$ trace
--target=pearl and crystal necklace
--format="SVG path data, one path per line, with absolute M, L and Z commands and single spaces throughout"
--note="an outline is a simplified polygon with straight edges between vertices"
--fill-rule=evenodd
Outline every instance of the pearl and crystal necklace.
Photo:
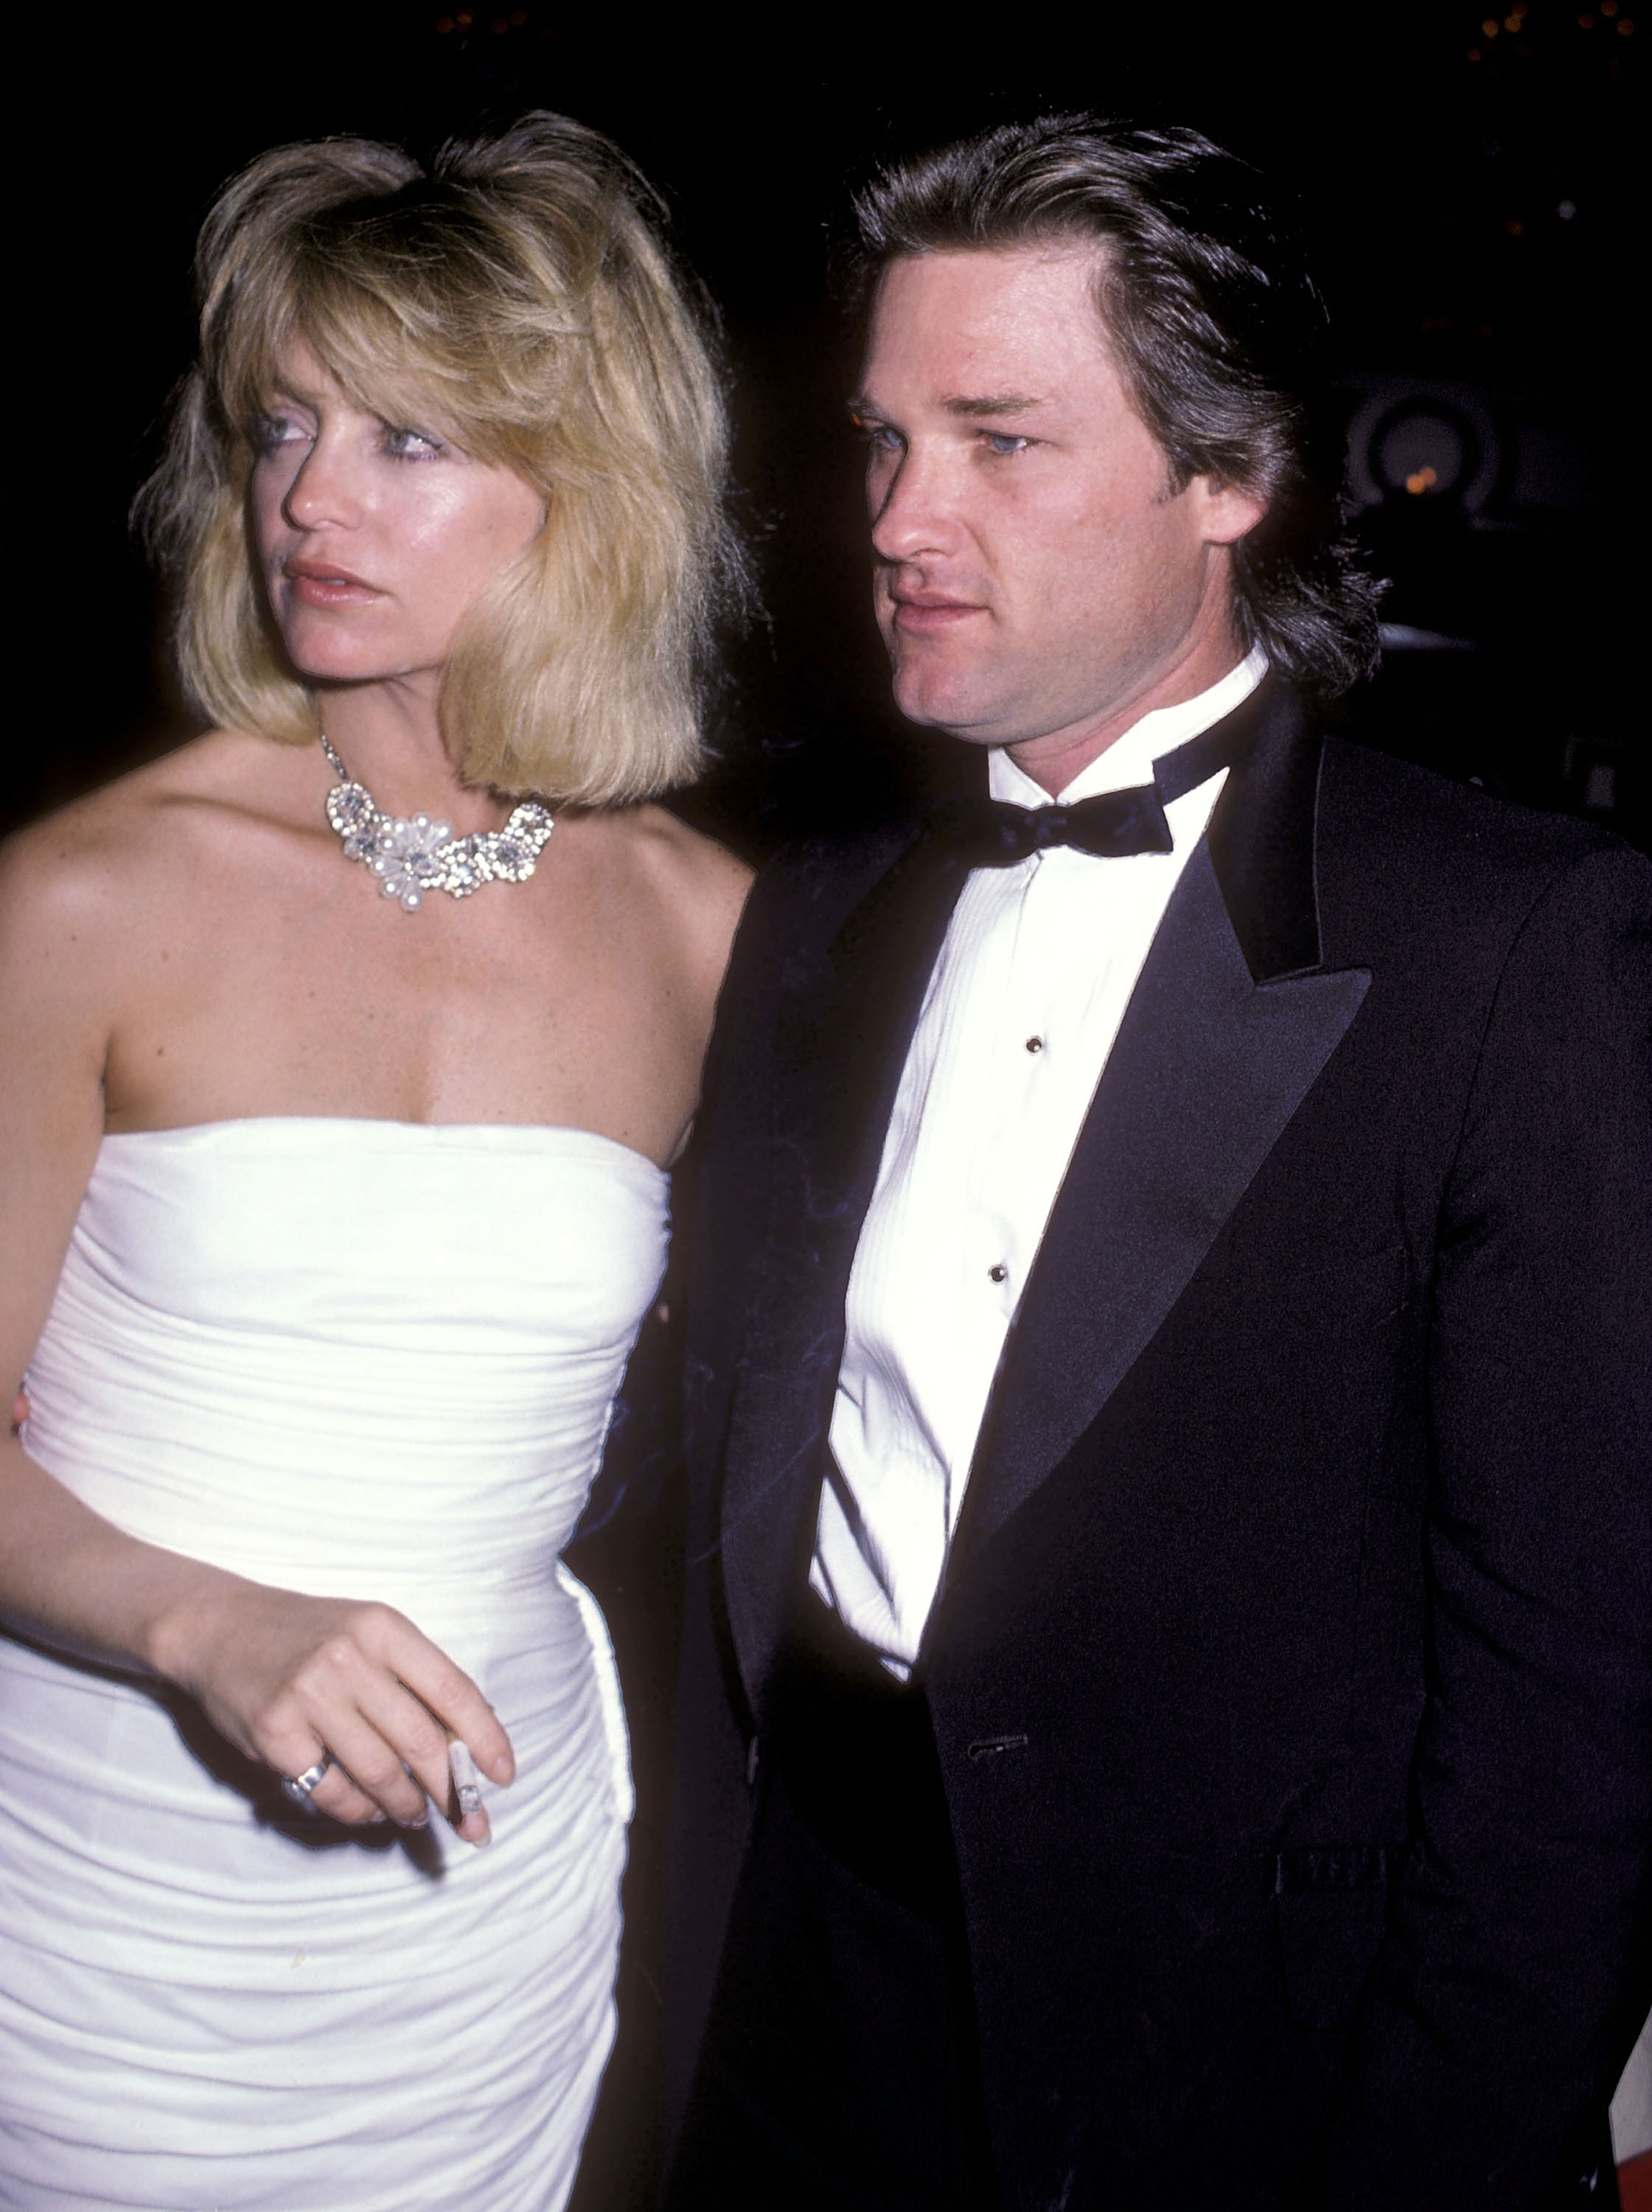
M 327 817 L 349 860 L 363 862 L 379 880 L 383 896 L 398 899 L 405 911 L 417 911 L 427 891 L 438 889 L 459 899 L 491 881 L 521 882 L 531 877 L 554 825 L 550 812 L 537 800 L 519 803 L 501 830 L 454 838 L 451 824 L 422 812 L 409 819 L 392 817 L 378 808 L 367 787 L 349 777 L 342 761 L 324 732 L 319 744 L 338 781 L 325 801 Z

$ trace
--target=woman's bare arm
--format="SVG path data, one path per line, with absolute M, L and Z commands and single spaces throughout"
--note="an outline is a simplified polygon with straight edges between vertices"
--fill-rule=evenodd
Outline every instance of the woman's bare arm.
M 513 1769 L 507 1738 L 475 1685 L 404 1617 L 386 1606 L 319 1600 L 269 1588 L 127 1535 L 81 1503 L 7 1435 L 0 1443 L 0 1618 L 54 1648 L 162 1676 L 191 1692 L 229 1741 L 281 1772 L 301 1772 L 326 1749 L 339 1763 L 316 1790 L 314 1802 L 335 1819 L 422 1820 L 427 1794 L 444 1805 L 450 1798 L 446 1729 L 462 1739 L 493 1779 L 507 1782 Z M 8 1043 L 0 1100 L 0 1384 L 15 1389 L 44 1326 L 103 1131 L 102 1076 L 121 1001 L 143 956 L 143 928 L 119 840 L 93 820 L 90 828 L 43 824 L 0 856 L 0 1031 Z M 466 1821 L 460 1832 L 479 1842 L 486 1834 L 485 1813 Z

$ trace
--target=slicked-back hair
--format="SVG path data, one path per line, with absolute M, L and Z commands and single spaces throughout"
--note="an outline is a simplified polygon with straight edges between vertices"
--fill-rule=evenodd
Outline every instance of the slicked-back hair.
M 602 137 L 564 118 L 538 112 L 499 136 L 446 145 L 426 172 L 398 148 L 350 137 L 289 145 L 265 153 L 223 187 L 197 243 L 200 357 L 178 391 L 165 455 L 136 503 L 135 520 L 180 588 L 173 648 L 185 693 L 212 721 L 294 742 L 314 742 L 317 708 L 274 631 L 250 541 L 246 499 L 259 425 L 291 349 L 305 346 L 355 404 L 395 424 L 432 428 L 479 460 L 506 465 L 544 497 L 548 519 L 531 544 L 498 572 L 468 612 L 443 670 L 440 713 L 451 750 L 467 783 L 584 805 L 625 805 L 693 779 L 702 760 L 698 696 L 714 616 L 741 588 L 741 562 L 725 515 L 726 424 L 707 314 L 662 241 L 659 203 L 624 155 Z
M 1343 439 L 1323 400 L 1326 312 L 1298 252 L 1269 210 L 1256 172 L 1191 129 L 1151 130 L 1076 114 L 999 128 L 884 170 L 856 199 L 861 273 L 871 281 L 895 259 L 934 252 L 1076 245 L 1096 248 L 1095 297 L 1101 331 L 1141 417 L 1166 454 L 1171 490 L 1203 474 L 1264 500 L 1266 514 L 1233 549 L 1232 620 L 1245 647 L 1260 643 L 1280 673 L 1323 697 L 1339 693 L 1376 665 L 1377 586 L 1360 569 L 1342 531 Z

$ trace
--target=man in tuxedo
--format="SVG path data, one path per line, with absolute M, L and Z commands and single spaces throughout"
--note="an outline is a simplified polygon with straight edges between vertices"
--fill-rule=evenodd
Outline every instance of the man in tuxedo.
M 902 713 L 969 748 L 979 787 L 925 817 L 783 854 L 756 890 L 724 996 L 702 1119 L 687 1336 L 688 1534 L 670 1978 L 675 2208 L 1520 2208 L 1612 2201 L 1604 2108 L 1649 2002 L 1649 869 L 1602 831 L 1512 809 L 1338 738 L 1321 708 L 1370 662 L 1374 595 L 1336 544 L 1334 489 L 1302 389 L 1319 309 L 1242 165 L 1199 137 L 1066 119 L 999 131 L 884 175 L 860 204 L 872 306 L 856 421 L 865 441 L 876 605 Z

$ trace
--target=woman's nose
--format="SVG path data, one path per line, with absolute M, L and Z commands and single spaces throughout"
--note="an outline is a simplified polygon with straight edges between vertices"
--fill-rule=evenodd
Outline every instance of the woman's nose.
M 282 507 L 288 520 L 295 527 L 307 531 L 330 523 L 347 526 L 359 520 L 361 509 L 361 489 L 355 468 L 342 441 L 329 437 L 325 431 L 313 441 L 288 488 Z

